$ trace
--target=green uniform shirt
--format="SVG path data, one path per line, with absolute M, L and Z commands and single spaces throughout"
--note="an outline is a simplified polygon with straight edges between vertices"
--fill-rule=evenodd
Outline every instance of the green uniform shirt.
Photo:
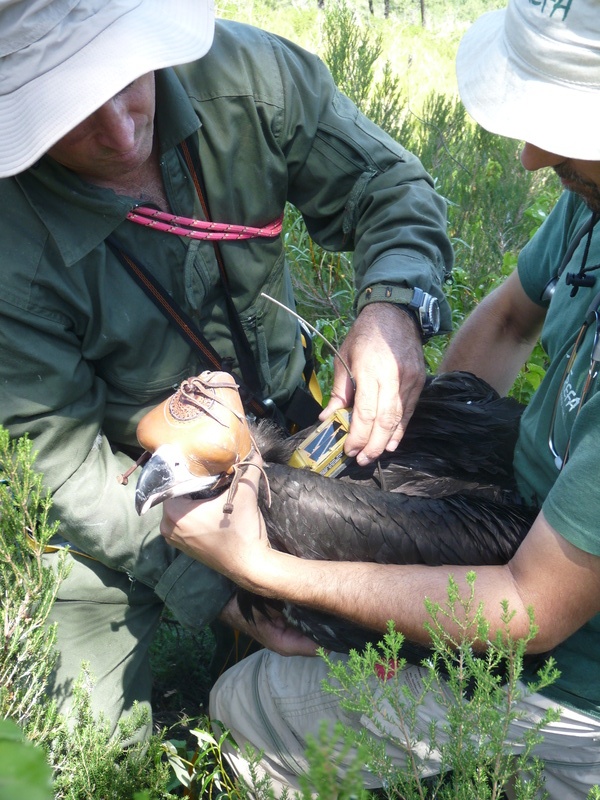
M 591 302 L 600 290 L 600 281 L 590 288 L 580 288 L 575 297 L 570 297 L 571 289 L 565 282 L 567 272 L 578 273 L 586 244 L 584 237 L 564 271 L 551 300 L 542 334 L 542 343 L 551 361 L 546 376 L 523 416 L 515 457 L 516 476 L 523 496 L 541 506 L 550 525 L 577 548 L 600 557 L 600 486 L 598 481 L 600 444 L 600 380 L 595 378 L 588 398 L 580 408 L 581 393 L 589 368 L 596 323 L 591 324 L 581 344 L 572 371 L 563 379 L 568 359 Z M 590 211 L 576 194 L 566 192 L 536 236 L 523 251 L 519 260 L 519 276 L 527 294 L 534 302 L 539 303 L 544 287 L 555 275 L 569 244 L 582 224 L 590 217 Z M 552 652 L 562 677 L 544 692 L 563 704 L 600 716 L 600 616 L 596 616 Z M 560 474 L 550 450 L 549 443 L 552 416 L 558 398 L 553 434 L 556 451 L 562 458 L 570 436 L 569 457 Z M 600 230 L 595 229 L 586 266 L 600 264 Z
M 232 590 L 228 581 L 166 545 L 158 532 L 159 508 L 138 519 L 133 506 L 135 475 L 126 488 L 116 478 L 133 463 L 125 451 L 136 444 L 135 428 L 142 415 L 204 366 L 138 287 L 103 241 L 110 234 L 152 272 L 190 315 L 221 356 L 235 358 L 213 244 L 150 230 L 125 220 L 136 200 L 87 184 L 50 159 L 44 158 L 18 177 L 0 180 L 0 267 L 3 276 L 0 297 L 0 421 L 15 437 L 28 432 L 38 452 L 37 465 L 53 495 L 53 513 L 61 522 L 61 535 L 79 549 L 153 587 L 184 623 L 200 627 L 217 614 Z M 371 124 L 337 91 L 320 60 L 288 42 L 248 26 L 219 21 L 211 52 L 195 64 L 157 73 L 157 125 L 162 173 L 172 212 L 187 216 L 203 216 L 194 185 L 175 145 L 192 134 L 197 142 L 210 214 L 215 221 L 260 226 L 279 218 L 288 200 L 300 208 L 312 237 L 326 249 L 354 249 L 358 292 L 379 281 L 422 288 L 441 298 L 444 328 L 451 326 L 440 286 L 453 261 L 445 229 L 445 206 L 419 161 Z M 303 356 L 296 320 L 259 296 L 263 291 L 293 308 L 292 285 L 281 238 L 221 243 L 232 298 L 254 353 L 265 395 L 283 404 L 302 378 Z

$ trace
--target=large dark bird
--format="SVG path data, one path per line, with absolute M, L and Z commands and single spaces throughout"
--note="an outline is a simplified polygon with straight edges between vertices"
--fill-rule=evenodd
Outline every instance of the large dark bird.
M 522 407 L 512 399 L 500 397 L 487 383 L 466 372 L 453 372 L 429 378 L 397 451 L 383 454 L 377 462 L 362 468 L 349 458 L 342 472 L 332 479 L 309 469 L 297 469 L 286 464 L 306 432 L 284 440 L 274 426 L 260 422 L 253 435 L 264 460 L 271 498 L 269 505 L 264 484 L 258 496 L 271 547 L 303 558 L 403 564 L 416 563 L 431 565 L 477 565 L 507 563 L 530 527 L 536 512 L 520 502 L 512 476 L 512 459 Z M 278 604 L 288 621 L 327 649 L 344 652 L 381 639 L 381 633 L 362 629 L 347 621 L 298 605 Z M 136 505 L 140 511 L 178 492 L 177 485 L 192 489 L 184 458 L 162 449 L 151 458 L 141 474 L 136 491 Z M 275 603 L 240 589 L 237 597 L 245 617 L 251 618 L 254 609 L 266 610 Z M 423 654 L 415 648 L 415 659 Z

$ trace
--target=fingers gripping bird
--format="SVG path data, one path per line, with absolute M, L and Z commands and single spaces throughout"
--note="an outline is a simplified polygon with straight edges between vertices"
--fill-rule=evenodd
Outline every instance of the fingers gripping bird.
M 285 439 L 271 423 L 249 428 L 233 376 L 226 373 L 207 372 L 183 382 L 177 392 L 143 418 L 138 427 L 139 443 L 151 453 L 136 486 L 136 507 L 139 514 L 166 499 L 185 494 L 207 498 L 228 489 L 227 505 L 233 496 L 237 474 L 256 447 L 264 460 L 269 492 L 263 483 L 258 497 L 271 547 L 302 558 L 403 564 L 472 565 L 507 563 L 519 545 L 537 513 L 520 502 L 512 477 L 512 458 L 522 407 L 515 400 L 500 397 L 487 383 L 464 371 L 444 374 L 428 379 L 397 451 L 383 454 L 377 462 L 362 468 L 352 459 L 346 459 L 337 477 L 327 477 L 312 469 L 298 469 L 288 463 L 309 436 L 306 431 Z M 327 649 L 344 652 L 380 639 L 382 633 L 363 629 L 350 622 L 298 605 L 278 604 L 289 622 Z M 273 602 L 239 589 L 237 602 L 249 620 L 255 608 L 265 612 Z

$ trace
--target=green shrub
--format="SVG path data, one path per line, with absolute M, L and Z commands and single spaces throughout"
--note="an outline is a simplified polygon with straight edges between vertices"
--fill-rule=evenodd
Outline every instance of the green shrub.
M 55 632 L 46 622 L 60 583 L 66 572 L 64 557 L 59 558 L 56 574 L 42 564 L 44 548 L 56 530 L 56 525 L 49 525 L 48 518 L 51 501 L 42 488 L 41 476 L 35 473 L 32 467 L 34 460 L 31 443 L 27 438 L 12 443 L 5 429 L 0 428 L 0 579 L 3 589 L 3 600 L 0 615 L 4 637 L 0 655 L 0 719 L 14 719 L 32 741 L 44 740 L 56 723 L 54 706 L 45 699 L 46 685 L 55 661 L 53 648 Z
M 27 438 L 11 441 L 6 430 L 0 428 L 0 579 L 4 591 L 0 616 L 4 637 L 0 655 L 0 721 L 4 722 L 0 731 L 0 799 L 5 800 L 21 797 L 44 799 L 53 795 L 48 793 L 48 777 L 53 771 L 55 800 L 133 800 L 138 791 L 149 790 L 148 800 L 166 800 L 175 796 L 167 790 L 172 777 L 163 753 L 163 736 L 155 736 L 146 744 L 125 746 L 134 734 L 147 721 L 138 709 L 120 726 L 117 735 L 111 738 L 108 723 L 92 716 L 89 694 L 92 678 L 84 671 L 75 689 L 74 722 L 68 725 L 47 695 L 48 680 L 55 662 L 55 629 L 46 621 L 61 581 L 66 575 L 66 550 L 58 554 L 55 571 L 43 565 L 42 556 L 58 526 L 49 522 L 50 498 L 42 487 L 42 477 L 33 470 L 34 456 L 31 443 Z
M 519 142 L 490 134 L 472 122 L 457 98 L 433 92 L 424 100 L 421 112 L 415 113 L 408 102 L 399 79 L 393 77 L 389 60 L 381 66 L 383 34 L 365 23 L 347 3 L 343 0 L 326 6 L 323 24 L 323 55 L 340 89 L 383 129 L 420 157 L 433 177 L 437 190 L 448 201 L 448 232 L 455 248 L 456 264 L 452 281 L 445 288 L 452 310 L 455 329 L 482 299 L 516 267 L 516 255 L 545 219 L 561 190 L 554 174 L 526 172 L 519 163 Z M 354 319 L 352 254 L 326 252 L 311 241 L 298 211 L 290 206 L 286 212 L 285 241 L 300 313 L 338 347 Z M 519 376 L 511 393 L 522 402 L 527 403 L 543 376 L 547 360 L 539 345 Z M 320 381 L 326 400 L 333 372 L 332 352 L 315 339 Z M 428 344 L 424 351 L 429 370 L 436 371 L 443 357 L 449 337 L 438 337 Z
M 82 673 L 74 688 L 72 717 L 74 721 L 70 725 L 62 724 L 48 745 L 50 759 L 55 769 L 55 800 L 136 800 L 139 793 L 145 792 L 148 798 L 155 800 L 175 800 L 176 796 L 169 791 L 173 776 L 164 755 L 164 745 L 162 736 L 153 735 L 147 742 L 132 742 L 135 736 L 148 722 L 148 711 L 135 706 L 127 718 L 120 721 L 116 734 L 111 734 L 112 725 L 102 716 L 93 714 L 89 698 L 94 679 L 83 664 Z
M 44 751 L 26 739 L 18 726 L 10 720 L 2 719 L 0 723 L 0 800 L 16 800 L 16 798 L 26 798 L 26 800 L 52 800 L 53 796 L 52 783 L 52 772 L 46 761 Z
M 420 740 L 418 714 L 426 694 L 434 693 L 446 718 L 430 725 L 424 752 L 435 754 L 440 775 L 427 779 L 422 760 L 411 750 L 406 770 L 397 769 L 386 754 L 384 747 L 364 730 L 357 732 L 347 729 L 345 735 L 366 749 L 368 768 L 382 780 L 386 797 L 418 798 L 431 797 L 461 800 L 501 798 L 504 789 L 520 769 L 527 768 L 530 783 L 524 788 L 517 782 L 517 798 L 532 797 L 543 784 L 541 765 L 532 755 L 532 749 L 541 738 L 540 732 L 549 721 L 558 719 L 558 712 L 551 711 L 537 724 L 523 733 L 519 757 L 505 750 L 504 744 L 510 725 L 523 715 L 516 706 L 523 693 L 519 686 L 526 647 L 536 634 L 532 611 L 529 636 L 517 641 L 513 640 L 508 630 L 512 614 L 504 603 L 503 610 L 504 629 L 490 640 L 489 627 L 480 605 L 474 605 L 475 572 L 467 576 L 471 592 L 465 597 L 460 595 L 457 585 L 451 577 L 448 586 L 448 603 L 443 605 L 425 601 L 430 620 L 426 626 L 432 641 L 432 656 L 422 663 L 427 671 L 422 692 L 418 694 L 401 681 L 400 676 L 405 663 L 401 656 L 403 638 L 391 624 L 379 648 L 367 648 L 364 654 L 352 653 L 347 664 L 333 663 L 325 656 L 330 666 L 329 691 L 339 698 L 343 708 L 362 714 L 383 737 L 389 722 L 396 731 L 389 739 L 402 750 Z M 558 674 L 551 659 L 540 672 L 538 682 L 528 690 L 537 691 L 553 682 Z M 473 638 L 488 642 L 486 653 L 479 657 L 472 649 Z M 387 670 L 387 680 L 373 682 L 376 665 Z M 453 639 L 445 630 L 446 619 L 458 627 L 460 634 Z

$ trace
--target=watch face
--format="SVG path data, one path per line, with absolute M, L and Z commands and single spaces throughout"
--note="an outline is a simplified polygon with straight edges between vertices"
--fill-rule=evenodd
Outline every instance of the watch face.
M 431 299 L 429 313 L 430 311 L 430 324 L 432 333 L 437 333 L 440 327 L 440 311 L 438 299 L 433 297 Z
M 440 325 L 440 311 L 438 299 L 433 296 L 423 292 L 421 298 L 421 304 L 418 309 L 419 318 L 423 335 L 426 336 L 431 336 L 438 332 Z

